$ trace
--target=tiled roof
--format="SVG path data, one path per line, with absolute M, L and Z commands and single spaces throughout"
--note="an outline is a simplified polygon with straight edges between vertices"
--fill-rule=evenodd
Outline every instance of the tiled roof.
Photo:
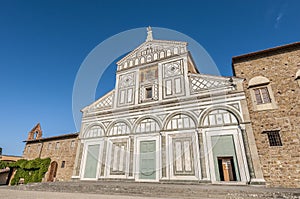
M 24 142 L 28 143 L 39 142 L 54 140 L 59 140 L 69 138 L 74 138 L 78 137 L 79 133 L 74 133 L 70 134 L 64 134 L 62 135 L 49 137 L 36 139 L 30 140 L 25 140 Z

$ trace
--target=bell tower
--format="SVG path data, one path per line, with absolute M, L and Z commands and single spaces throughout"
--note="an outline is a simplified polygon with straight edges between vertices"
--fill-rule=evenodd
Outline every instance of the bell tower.
M 28 134 L 27 142 L 29 140 L 33 140 L 38 139 L 42 137 L 42 132 L 40 123 L 38 123 Z

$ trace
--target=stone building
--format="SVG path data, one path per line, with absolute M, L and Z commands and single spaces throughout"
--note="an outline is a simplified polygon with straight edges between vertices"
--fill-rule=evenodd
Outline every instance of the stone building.
M 8 167 L 4 168 L 0 168 L 0 185 L 8 185 L 12 175 L 13 171 L 14 170 L 12 170 Z M 0 161 L 11 163 L 9 162 L 15 162 L 20 159 L 23 158 L 19 156 L 7 155 L 3 155 L 2 152 L 2 148 L 0 148 Z
M 23 157 L 20 156 L 10 155 L 0 155 L 0 161 L 11 162 L 15 162 Z
M 48 171 L 45 175 L 44 181 L 66 181 L 71 180 L 72 172 L 73 169 L 78 141 L 78 133 L 61 135 L 57 136 L 42 138 L 42 132 L 40 124 L 38 124 L 28 133 L 28 137 L 26 141 L 24 141 L 26 144 L 23 153 L 23 158 L 29 160 L 37 158 L 51 158 L 51 163 Z
M 245 92 L 254 134 L 259 156 L 263 171 L 263 174 L 268 186 L 293 187 L 300 188 L 300 42 L 299 42 L 234 57 L 233 56 L 232 63 L 233 69 L 235 76 L 244 79 L 243 85 Z
M 146 41 L 119 61 L 117 67 L 115 89 L 82 110 L 83 114 L 80 135 L 80 146 L 77 150 L 73 179 L 88 180 L 111 179 L 124 179 L 138 181 L 172 181 L 181 180 L 215 183 L 231 183 L 235 184 L 264 183 L 248 112 L 246 100 L 242 85 L 243 79 L 207 75 L 199 73 L 185 42 L 161 40 L 153 40 L 151 28 L 148 28 L 148 35 Z

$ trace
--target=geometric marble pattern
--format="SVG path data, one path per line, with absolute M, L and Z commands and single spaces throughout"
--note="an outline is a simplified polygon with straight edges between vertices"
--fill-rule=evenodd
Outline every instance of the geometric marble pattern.
M 114 95 L 114 93 L 111 93 L 111 94 L 105 97 L 97 104 L 96 103 L 96 108 L 112 107 L 112 102 Z
M 130 74 L 120 75 L 119 87 L 121 88 L 133 86 L 135 82 L 135 78 L 134 80 L 135 76 L 134 73 L 128 73 Z
M 194 173 L 193 159 L 192 138 L 190 137 L 188 138 L 179 138 L 173 139 L 173 160 L 174 158 L 173 173 L 175 175 L 193 175 Z
M 181 61 L 179 60 L 177 61 L 175 61 L 170 63 L 164 64 L 164 77 L 168 77 L 180 75 L 182 74 Z
M 238 103 L 234 103 L 236 104 L 228 104 L 231 106 L 235 108 L 240 111 L 240 108 Z
M 112 143 L 111 152 L 111 159 L 109 164 L 110 166 L 110 175 L 123 175 L 125 174 L 126 164 L 127 152 L 128 154 L 127 147 L 127 142 L 115 142 L 117 143 Z
M 191 83 L 192 93 L 197 92 L 199 91 L 211 89 L 224 87 L 232 85 L 231 84 L 231 82 L 222 80 L 219 80 L 211 78 L 205 78 L 201 76 L 190 76 L 189 78 Z

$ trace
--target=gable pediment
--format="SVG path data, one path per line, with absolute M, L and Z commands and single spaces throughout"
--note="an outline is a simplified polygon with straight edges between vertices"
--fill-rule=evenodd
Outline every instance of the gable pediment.
M 88 112 L 92 111 L 97 110 L 109 109 L 112 108 L 114 96 L 114 90 L 112 90 L 97 100 L 93 103 L 89 105 L 82 109 L 83 112 Z
M 147 41 L 142 44 L 123 58 L 119 61 L 117 63 L 118 67 L 118 71 L 140 65 L 148 63 L 157 61 L 165 58 L 182 54 L 187 52 L 187 42 L 174 41 L 162 40 L 150 40 L 152 41 Z

